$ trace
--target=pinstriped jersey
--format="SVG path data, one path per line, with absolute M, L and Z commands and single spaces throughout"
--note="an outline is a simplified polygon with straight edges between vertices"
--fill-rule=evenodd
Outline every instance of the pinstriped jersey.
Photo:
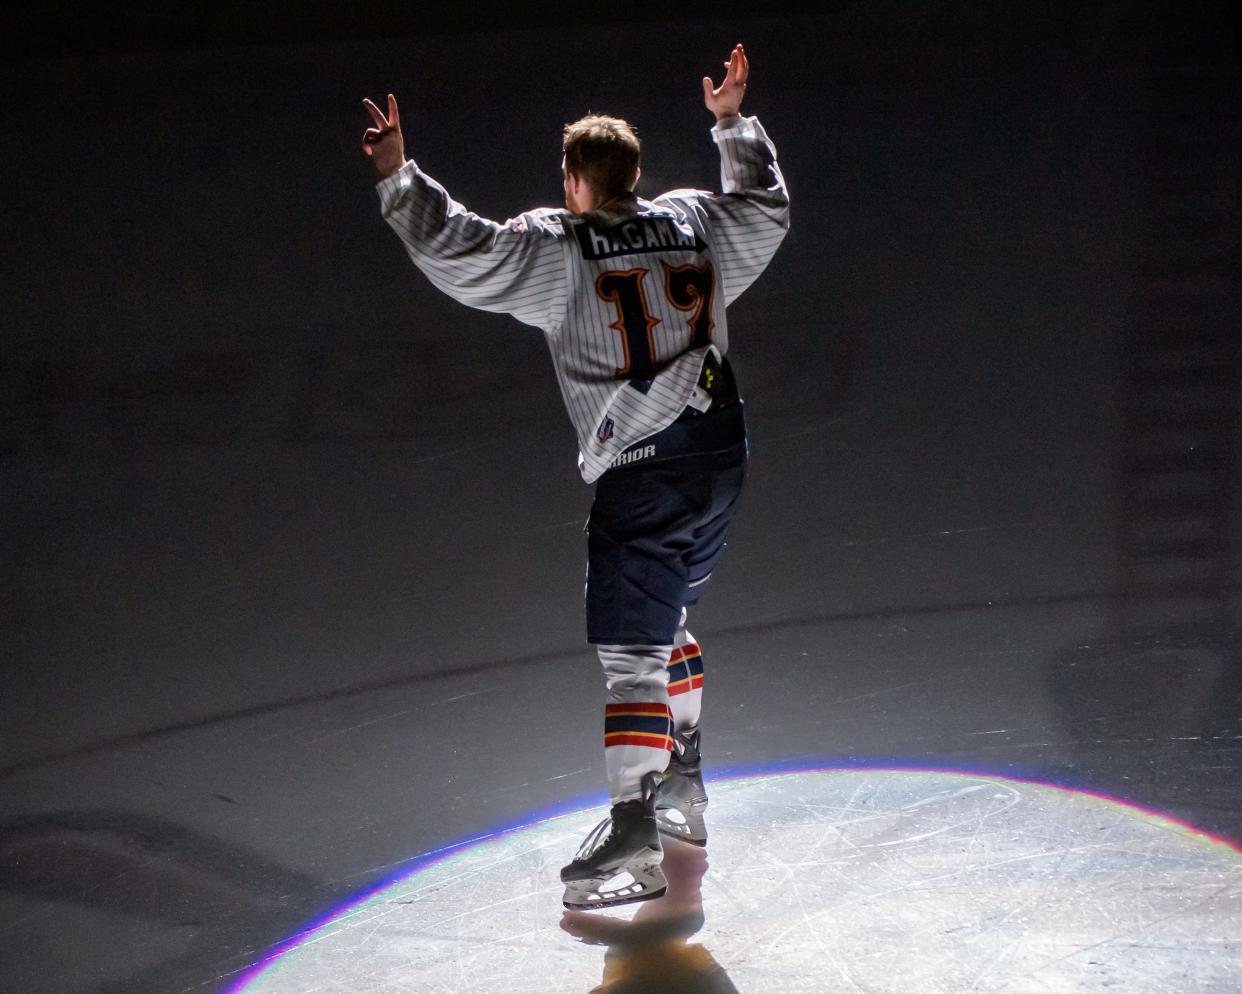
M 711 349 L 723 357 L 729 347 L 726 309 L 766 267 L 787 231 L 789 200 L 774 148 L 757 119 L 740 117 L 718 122 L 711 132 L 721 155 L 722 193 L 678 189 L 654 198 L 624 197 L 583 215 L 547 207 L 526 212 L 502 224 L 472 214 L 411 161 L 377 185 L 384 218 L 400 237 L 412 261 L 436 287 L 467 306 L 509 314 L 544 331 L 562 396 L 579 442 L 579 468 L 588 483 L 598 478 L 624 449 L 669 425 L 693 400 L 704 359 Z

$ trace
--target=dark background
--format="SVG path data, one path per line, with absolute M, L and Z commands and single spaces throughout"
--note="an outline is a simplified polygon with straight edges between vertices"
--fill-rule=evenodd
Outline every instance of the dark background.
M 691 623 L 708 654 L 712 768 L 788 762 L 909 763 L 1022 775 L 1104 791 L 1240 839 L 1238 677 L 1238 27 L 1226 4 L 830 4 L 817 10 L 551 10 L 537 6 L 106 7 L 78 3 L 3 14 L 0 118 L 2 347 L 0 358 L 0 625 L 0 990 L 35 992 L 211 990 L 309 918 L 417 854 L 600 790 L 597 666 L 581 639 L 582 524 L 589 501 L 539 333 L 436 296 L 381 221 L 361 138 L 363 95 L 399 94 L 408 152 L 473 210 L 499 219 L 560 198 L 559 127 L 591 108 L 634 119 L 644 140 L 643 193 L 718 182 L 698 82 L 742 39 L 754 64 L 747 104 L 774 137 L 793 196 L 793 229 L 767 274 L 730 310 L 732 354 L 748 404 L 753 460 L 748 500 L 713 592 Z

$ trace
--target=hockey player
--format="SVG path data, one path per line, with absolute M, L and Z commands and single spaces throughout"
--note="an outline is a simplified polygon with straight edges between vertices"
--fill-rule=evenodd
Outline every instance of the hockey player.
M 593 114 L 565 127 L 562 146 L 565 209 L 534 209 L 502 224 L 479 217 L 451 199 L 443 187 L 406 158 L 396 98 L 389 94 L 387 114 L 366 99 L 373 124 L 362 141 L 382 178 L 377 186 L 383 213 L 415 264 L 436 287 L 468 306 L 508 313 L 544 332 L 578 441 L 580 472 L 596 489 L 588 524 L 587 638 L 596 647 L 606 677 L 605 755 L 612 810 L 562 873 L 567 907 L 594 908 L 658 897 L 665 889 L 659 830 L 702 846 L 706 840 L 699 740 L 702 670 L 700 648 L 685 628 L 686 608 L 697 602 L 721 553 L 745 476 L 746 446 L 742 407 L 728 362 L 726 309 L 767 266 L 788 228 L 788 198 L 772 145 L 757 120 L 739 115 L 750 69 L 741 44 L 731 52 L 721 87 L 702 79 L 704 103 L 717 119 L 712 135 L 721 153 L 722 194 L 680 189 L 648 200 L 635 196 L 640 146 L 632 127 L 618 119 Z

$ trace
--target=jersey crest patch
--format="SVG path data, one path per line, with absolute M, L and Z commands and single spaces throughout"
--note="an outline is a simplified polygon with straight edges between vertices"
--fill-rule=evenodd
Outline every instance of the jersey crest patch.
M 606 417 L 597 430 L 597 438 L 601 444 L 605 443 L 613 437 L 615 425 L 611 417 Z

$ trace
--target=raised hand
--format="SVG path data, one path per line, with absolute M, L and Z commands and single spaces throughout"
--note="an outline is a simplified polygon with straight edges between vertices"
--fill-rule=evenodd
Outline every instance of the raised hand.
M 727 70 L 725 78 L 719 88 L 713 88 L 711 77 L 704 77 L 702 81 L 705 106 L 716 116 L 717 120 L 738 115 L 746 88 L 746 84 L 749 73 L 749 63 L 742 44 L 738 43 L 732 51 L 729 59 L 725 64 Z
M 363 103 L 373 120 L 375 126 L 366 130 L 363 137 L 363 151 L 372 158 L 377 170 L 384 177 L 390 176 L 401 168 L 405 161 L 404 147 L 396 98 L 393 94 L 388 94 L 388 113 L 387 118 L 370 99 L 364 98 Z

